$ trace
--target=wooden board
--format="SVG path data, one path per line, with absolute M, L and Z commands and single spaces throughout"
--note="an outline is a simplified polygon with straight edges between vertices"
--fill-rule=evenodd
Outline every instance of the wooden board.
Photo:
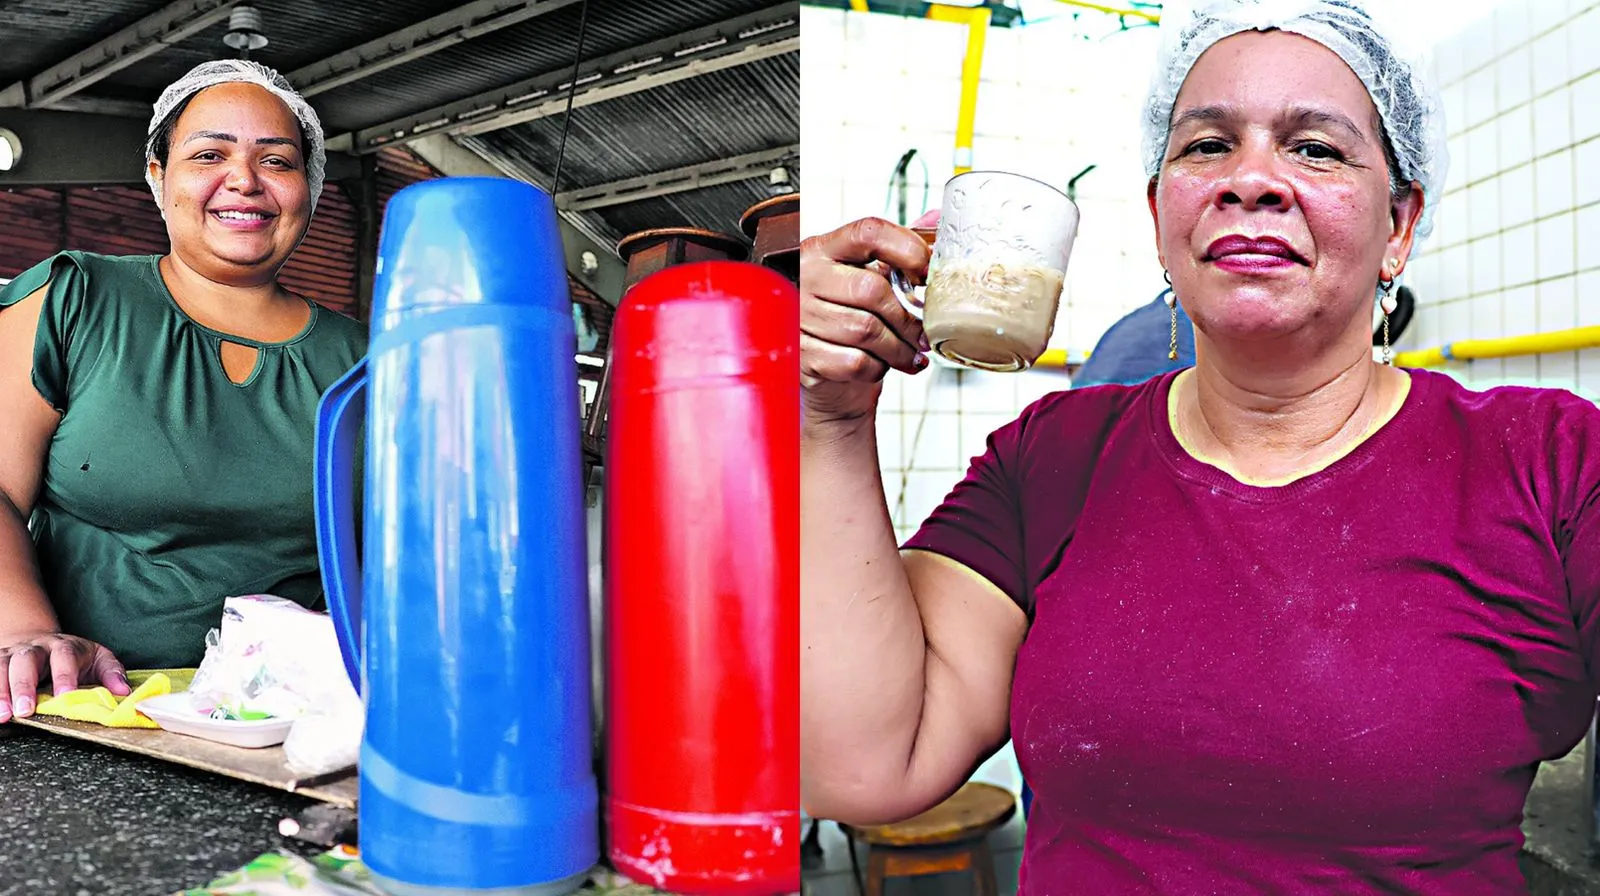
M 298 794 L 348 809 L 356 808 L 359 790 L 358 777 L 353 766 L 328 774 L 311 777 L 301 776 L 289 768 L 282 746 L 255 749 L 243 748 L 156 729 L 134 728 L 112 728 L 89 722 L 80 722 L 55 716 L 35 715 L 30 717 L 13 719 L 14 723 L 185 766 Z M 189 685 L 195 670 L 160 670 L 171 678 L 175 690 L 181 691 Z M 137 688 L 155 669 L 128 672 L 129 683 Z
M 299 794 L 345 808 L 355 809 L 359 793 L 358 778 L 353 767 L 317 777 L 304 777 L 289 769 L 282 746 L 254 749 L 242 748 L 157 729 L 115 728 L 53 716 L 35 716 L 13 719 L 14 723 L 85 741 Z

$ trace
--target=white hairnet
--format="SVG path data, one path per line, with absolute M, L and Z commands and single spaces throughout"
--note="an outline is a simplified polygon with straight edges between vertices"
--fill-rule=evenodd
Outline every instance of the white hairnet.
M 1361 0 L 1194 0 L 1164 4 L 1161 49 L 1142 123 L 1147 174 L 1156 176 L 1164 159 L 1174 105 L 1180 89 L 1197 59 L 1216 42 L 1243 31 L 1279 29 L 1311 39 L 1337 54 L 1363 83 L 1378 111 L 1395 156 L 1400 181 L 1420 183 L 1425 197 L 1424 215 L 1416 227 L 1418 242 L 1431 232 L 1433 213 L 1441 197 L 1448 162 L 1441 105 L 1427 78 L 1422 52 L 1402 47 L 1397 29 L 1373 18 Z
M 202 63 L 165 89 L 155 104 L 146 137 L 153 136 L 169 114 L 181 104 L 202 90 L 219 84 L 240 82 L 255 84 L 269 91 L 285 104 L 301 125 L 307 145 L 303 146 L 312 212 L 314 211 L 324 183 L 326 166 L 325 139 L 318 115 L 281 74 L 266 66 L 247 60 L 225 59 Z M 160 182 L 149 172 L 147 165 L 146 180 L 160 207 L 162 198 Z

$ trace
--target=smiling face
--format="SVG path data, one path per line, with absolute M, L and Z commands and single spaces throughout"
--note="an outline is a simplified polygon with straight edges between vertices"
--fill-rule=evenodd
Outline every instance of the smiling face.
M 227 83 L 205 89 L 193 96 L 176 121 L 164 169 L 157 159 L 149 164 L 162 185 L 162 202 L 173 253 L 189 268 L 216 282 L 253 285 L 270 281 L 304 236 L 310 220 L 311 202 L 299 123 L 287 107 L 270 92 L 252 83 Z
M 1197 59 L 1176 99 L 1164 162 L 1150 195 L 1159 253 L 1186 311 L 1212 342 L 1252 342 L 1311 332 L 1319 343 L 1347 339 L 1370 347 L 1371 312 L 1381 269 L 1385 280 L 1397 271 L 1390 260 L 1405 260 L 1422 206 L 1420 188 L 1413 186 L 1401 200 L 1393 199 L 1378 114 L 1363 84 L 1336 54 L 1314 41 L 1290 33 L 1251 31 L 1220 40 Z

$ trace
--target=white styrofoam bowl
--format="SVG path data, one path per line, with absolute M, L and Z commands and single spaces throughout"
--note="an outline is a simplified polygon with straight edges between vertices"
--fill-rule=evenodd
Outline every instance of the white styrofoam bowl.
M 138 704 L 138 710 L 160 726 L 163 730 L 246 748 L 263 748 L 277 745 L 285 742 L 294 720 L 276 718 L 260 720 L 215 720 L 195 710 L 190 702 L 190 694 L 181 692 L 147 698 Z

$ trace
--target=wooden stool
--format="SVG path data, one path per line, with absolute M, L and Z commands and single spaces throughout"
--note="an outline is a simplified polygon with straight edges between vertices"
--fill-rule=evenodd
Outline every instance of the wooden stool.
M 988 834 L 1009 820 L 1015 811 L 1016 799 L 1009 790 L 987 783 L 969 782 L 944 802 L 922 814 L 899 823 L 859 829 L 840 824 L 846 835 L 869 845 L 865 896 L 883 896 L 886 879 L 950 872 L 971 871 L 975 896 L 999 896 L 994 864 L 987 840 Z

